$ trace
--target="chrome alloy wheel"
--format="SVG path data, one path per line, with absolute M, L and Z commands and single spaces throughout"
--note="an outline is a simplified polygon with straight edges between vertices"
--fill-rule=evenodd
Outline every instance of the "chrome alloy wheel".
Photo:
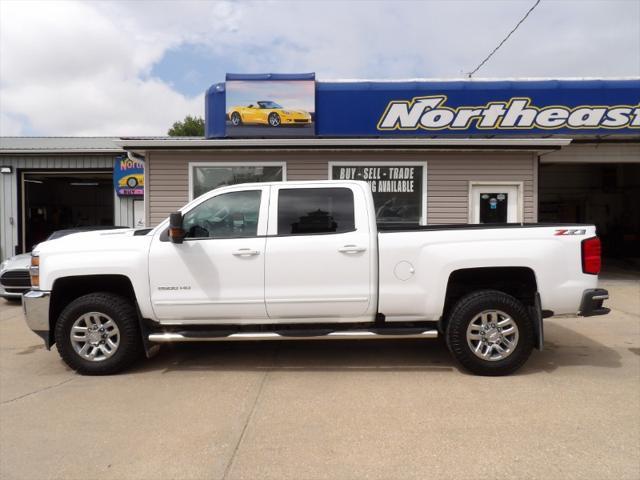
M 268 121 L 271 127 L 276 127 L 280 126 L 281 120 L 279 115 L 275 113 L 271 113 L 268 118 Z
M 476 356 L 484 360 L 491 361 L 497 361 L 505 359 L 513 353 L 517 345 L 519 337 L 518 327 L 514 320 L 509 315 L 502 311 L 496 310 L 485 310 L 474 317 L 468 326 L 466 335 L 468 346 Z
M 120 342 L 120 332 L 115 322 L 108 316 L 103 313 L 97 312 L 88 312 L 77 319 L 74 323 L 70 331 L 70 338 L 74 351 L 81 357 L 86 360 L 93 362 L 98 362 L 103 361 L 111 357 L 118 349 Z

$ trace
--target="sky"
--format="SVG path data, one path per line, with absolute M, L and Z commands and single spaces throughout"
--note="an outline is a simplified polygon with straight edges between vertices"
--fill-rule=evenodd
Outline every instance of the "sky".
M 315 72 L 318 81 L 345 78 L 386 79 L 419 78 L 459 78 L 475 68 L 531 7 L 535 0 L 316 1 L 134 1 L 60 1 L 0 0 L 0 135 L 96 136 L 143 135 L 164 135 L 173 123 L 189 114 L 204 116 L 204 91 L 213 83 L 224 81 L 225 73 L 284 73 Z M 640 0 L 543 0 L 533 13 L 475 77 L 640 77 Z

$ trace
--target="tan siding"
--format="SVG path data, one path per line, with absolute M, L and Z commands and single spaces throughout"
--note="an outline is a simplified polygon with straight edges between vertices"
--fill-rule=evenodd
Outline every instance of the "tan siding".
M 529 153 L 457 153 L 433 155 L 428 159 L 427 190 L 428 194 L 427 207 L 427 223 L 467 223 L 469 215 L 468 208 L 469 199 L 468 195 L 469 181 L 506 181 L 523 182 L 523 193 L 524 220 L 528 222 L 535 221 L 533 210 L 533 155 Z
M 170 153 L 163 153 L 149 152 L 146 158 L 146 184 L 148 209 L 148 226 L 155 226 L 167 217 L 169 213 L 173 212 L 188 202 L 188 174 L 187 163 L 181 158 L 176 158 L 184 156 Z
M 466 153 L 372 151 L 350 152 L 330 151 L 324 152 L 219 152 L 150 152 L 147 156 L 148 179 L 147 183 L 150 226 L 156 225 L 167 217 L 169 213 L 179 208 L 188 201 L 188 162 L 264 162 L 285 161 L 287 165 L 287 180 L 323 180 L 328 178 L 328 161 L 374 162 L 379 161 L 392 163 L 427 161 L 427 223 L 466 223 L 468 219 L 468 190 L 470 181 L 503 181 L 524 182 L 524 220 L 528 222 L 536 221 L 534 199 L 534 174 L 535 156 L 528 152 L 470 152 Z

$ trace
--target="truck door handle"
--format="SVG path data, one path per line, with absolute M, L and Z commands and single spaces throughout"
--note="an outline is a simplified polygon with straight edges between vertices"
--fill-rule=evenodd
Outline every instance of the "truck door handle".
M 352 254 L 353 253 L 358 253 L 366 251 L 366 248 L 364 247 L 359 246 L 350 244 L 352 245 L 346 245 L 338 249 L 339 252 L 344 253 Z
M 249 248 L 242 248 L 231 252 L 235 256 L 252 256 L 259 255 L 261 251 L 251 249 Z

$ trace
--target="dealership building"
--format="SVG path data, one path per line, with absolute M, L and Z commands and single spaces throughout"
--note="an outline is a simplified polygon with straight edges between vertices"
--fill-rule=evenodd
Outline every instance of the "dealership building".
M 114 224 L 155 226 L 190 200 L 211 189 L 232 183 L 298 180 L 355 179 L 368 181 L 373 191 L 378 222 L 388 224 L 447 224 L 521 222 L 595 223 L 603 240 L 605 257 L 622 259 L 624 263 L 637 262 L 640 242 L 640 78 L 629 79 L 340 81 L 319 81 L 313 74 L 291 75 L 228 75 L 225 82 L 215 84 L 205 93 L 205 138 L 123 137 L 112 141 L 116 148 L 103 163 L 105 173 L 117 158 L 144 159 L 144 173 L 140 170 L 143 197 L 127 198 L 111 193 Z M 25 181 L 37 172 L 76 168 L 76 164 L 58 167 L 54 160 L 45 166 L 17 166 L 2 148 L 0 164 L 14 167 L 11 173 L 2 174 L 0 198 L 16 207 L 3 207 L 2 253 L 27 248 L 24 218 L 32 208 L 24 202 Z M 41 155 L 21 152 L 13 159 Z M 134 222 L 134 203 L 140 219 Z M 61 156 L 74 159 L 72 151 Z
M 316 81 L 313 75 L 228 75 L 225 83 L 214 84 L 205 95 L 206 138 L 122 138 L 118 143 L 124 150 L 145 158 L 145 223 L 153 227 L 188 201 L 213 188 L 231 183 L 290 180 L 356 179 L 368 181 L 373 189 L 379 223 L 447 224 L 517 222 L 584 222 L 597 224 L 607 256 L 631 259 L 637 255 L 640 237 L 640 79 L 593 80 L 327 81 Z M 302 125 L 286 124 L 287 116 L 306 102 L 311 123 Z M 314 94 L 312 101 L 290 97 L 294 91 Z M 281 118 L 276 127 L 269 123 L 275 111 Z
M 144 221 L 142 163 L 140 159 L 130 159 L 125 151 L 116 144 L 117 138 L 105 137 L 0 137 L 0 261 L 15 254 L 30 251 L 33 246 L 46 238 L 53 231 L 82 226 L 143 226 Z M 132 188 L 135 179 L 136 185 Z

